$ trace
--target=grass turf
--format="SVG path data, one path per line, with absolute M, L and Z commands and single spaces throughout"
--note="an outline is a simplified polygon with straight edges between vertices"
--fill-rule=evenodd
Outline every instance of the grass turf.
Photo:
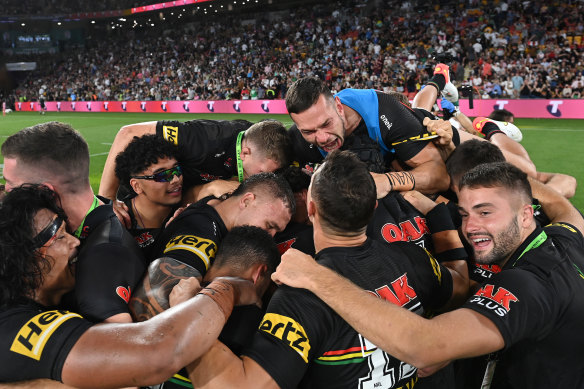
M 97 190 L 108 151 L 117 131 L 123 125 L 140 122 L 162 120 L 178 120 L 183 121 L 201 118 L 221 120 L 244 119 L 254 122 L 268 117 L 282 121 L 287 128 L 293 123 L 288 115 L 212 114 L 157 114 L 135 113 L 65 113 L 49 112 L 45 115 L 28 112 L 15 112 L 0 118 L 0 141 L 21 129 L 35 124 L 54 120 L 69 123 L 83 135 L 88 142 L 91 156 L 90 179 L 92 187 Z M 573 119 L 516 119 L 515 123 L 522 131 L 524 135 L 522 145 L 526 148 L 539 171 L 560 172 L 574 176 L 580 184 L 584 181 L 584 165 L 581 164 L 582 158 L 579 150 L 584 143 L 584 121 Z M 578 189 L 572 202 L 579 210 L 584 210 L 584 190 Z

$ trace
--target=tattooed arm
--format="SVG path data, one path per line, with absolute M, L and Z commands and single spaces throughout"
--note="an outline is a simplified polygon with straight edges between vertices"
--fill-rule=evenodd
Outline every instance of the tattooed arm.
M 202 277 L 199 271 L 188 265 L 175 259 L 168 257 L 164 257 L 154 260 L 150 265 L 142 283 L 138 285 L 132 294 L 129 306 L 134 320 L 137 321 L 145 321 L 169 308 L 169 295 L 175 285 L 182 279 L 194 277 L 201 281 Z

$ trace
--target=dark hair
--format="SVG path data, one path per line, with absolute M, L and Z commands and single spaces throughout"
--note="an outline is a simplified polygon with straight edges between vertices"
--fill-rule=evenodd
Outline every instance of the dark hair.
M 4 157 L 15 158 L 26 164 L 29 169 L 41 170 L 48 177 L 56 177 L 69 193 L 76 193 L 86 189 L 89 185 L 89 148 L 82 135 L 67 124 L 53 121 L 26 128 L 8 137 L 2 146 L 1 150 Z
M 274 241 L 268 232 L 258 227 L 245 225 L 232 228 L 222 241 L 216 254 L 213 266 L 223 267 L 227 266 L 234 271 L 233 274 L 240 274 L 255 264 L 266 264 L 269 273 L 273 273 L 280 262 L 280 253 Z
M 511 191 L 519 192 L 525 199 L 522 200 L 532 202 L 532 194 L 531 187 L 527 178 L 527 174 L 508 162 L 497 162 L 478 165 L 463 175 L 460 181 L 460 189 L 467 187 L 471 189 L 482 187 L 491 188 L 498 187 L 502 187 Z
M 332 101 L 333 97 L 329 87 L 320 79 L 316 77 L 305 77 L 293 83 L 287 93 L 285 100 L 288 113 L 293 114 L 291 113 L 297 114 L 305 111 L 317 102 L 321 95 L 324 95 L 327 100 Z
M 251 126 L 245 131 L 244 138 L 255 145 L 263 156 L 273 160 L 278 163 L 280 167 L 288 166 L 292 160 L 292 144 L 286 129 L 281 122 L 274 120 L 263 120 Z
M 504 162 L 505 158 L 501 150 L 495 145 L 489 142 L 476 139 L 472 139 L 460 144 L 449 157 L 446 163 L 446 168 L 451 180 L 458 184 L 458 182 L 465 173 L 476 166 L 484 163 L 499 162 Z
M 34 218 L 38 211 L 45 209 L 52 211 L 66 221 L 66 215 L 60 207 L 58 195 L 44 185 L 26 184 L 12 190 L 6 194 L 0 207 L 0 306 L 10 306 L 25 302 L 33 297 L 35 290 L 39 288 L 43 281 L 43 277 L 50 269 L 52 265 L 49 260 L 38 255 L 34 238 L 36 234 L 34 223 Z
M 317 204 L 318 212 L 329 228 L 344 234 L 353 235 L 362 232 L 371 219 L 375 208 L 376 198 L 376 189 L 374 181 L 367 168 L 366 164 L 358 159 L 356 155 L 349 151 L 341 151 L 335 150 L 326 157 L 324 165 L 315 172 L 312 180 L 311 195 L 313 200 Z
M 391 91 L 387 92 L 388 95 L 397 100 L 408 107 L 411 107 L 411 104 L 408 98 L 405 94 L 395 91 Z
M 261 192 L 275 199 L 280 199 L 289 210 L 292 216 L 295 212 L 295 204 L 294 195 L 290 187 L 284 178 L 273 173 L 265 172 L 253 175 L 248 178 L 232 193 L 231 197 L 239 196 L 249 192 L 256 193 Z
M 499 110 L 494 110 L 488 117 L 488 118 L 499 121 L 509 121 L 514 117 L 513 113 L 505 109 L 497 109 Z
M 149 167 L 164 158 L 173 158 L 178 159 L 179 152 L 177 147 L 154 134 L 137 137 L 135 136 L 123 151 L 118 154 L 115 160 L 115 173 L 119 180 L 121 185 L 125 185 L 129 187 L 130 176 L 140 175 Z
M 308 189 L 311 179 L 310 175 L 303 171 L 301 167 L 295 166 L 290 166 L 278 173 L 287 181 L 291 188 L 293 193 L 297 193 L 300 192 L 304 189 Z

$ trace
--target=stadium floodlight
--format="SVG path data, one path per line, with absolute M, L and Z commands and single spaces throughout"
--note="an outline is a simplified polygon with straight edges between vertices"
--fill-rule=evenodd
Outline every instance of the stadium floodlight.
M 94 19 L 93 21 L 92 19 L 91 24 L 95 24 L 96 23 Z
M 25 23 L 21 23 L 21 26 L 25 26 Z
M 60 22 L 56 23 L 60 26 L 62 23 Z

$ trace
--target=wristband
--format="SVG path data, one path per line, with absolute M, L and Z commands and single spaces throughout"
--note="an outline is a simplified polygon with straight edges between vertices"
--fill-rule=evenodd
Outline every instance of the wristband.
M 426 214 L 426 219 L 427 225 L 429 229 L 432 234 L 444 231 L 453 230 L 457 230 L 453 222 L 448 209 L 445 203 L 440 203 L 431 210 Z
M 232 284 L 227 281 L 223 280 L 215 280 L 210 284 L 201 290 L 198 294 L 201 295 L 201 294 L 209 297 L 215 302 L 223 313 L 226 321 L 229 317 L 232 311 L 234 304 L 235 300 L 234 291 Z

